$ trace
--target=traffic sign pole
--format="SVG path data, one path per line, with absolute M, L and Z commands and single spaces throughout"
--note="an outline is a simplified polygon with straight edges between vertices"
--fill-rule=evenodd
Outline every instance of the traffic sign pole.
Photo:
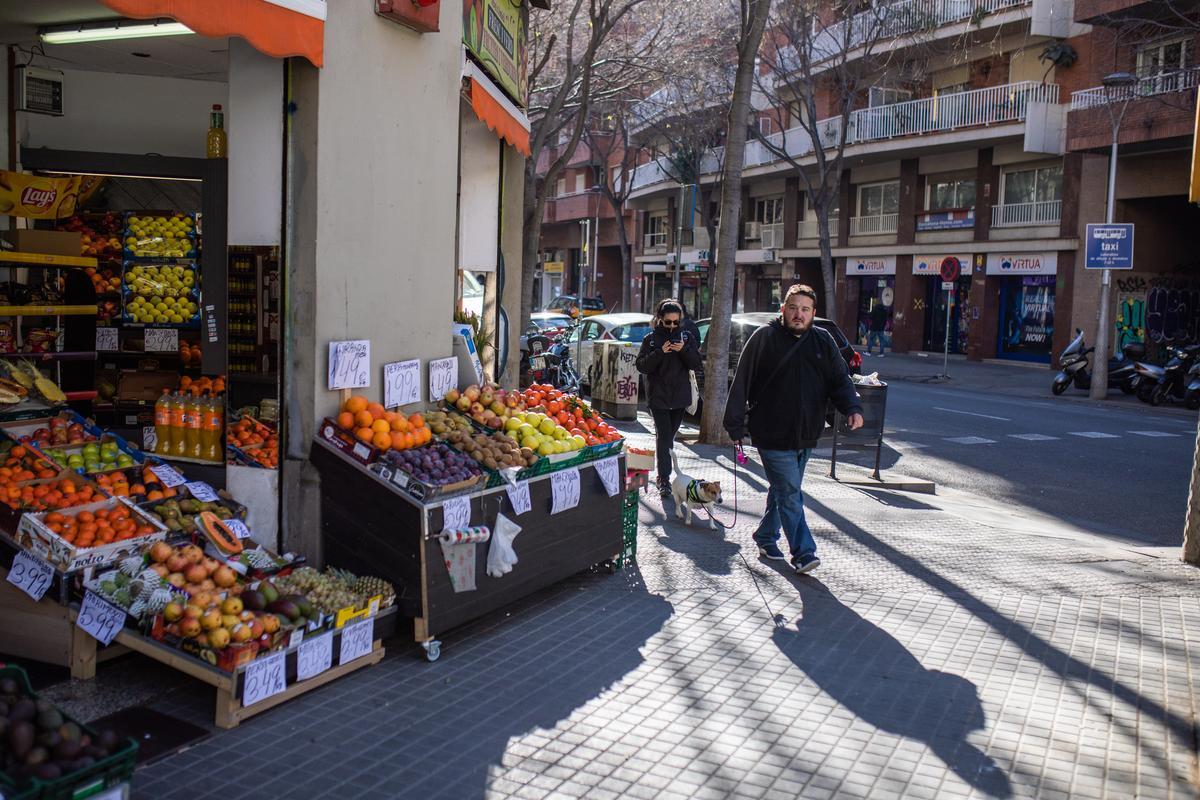
M 946 291 L 946 309 L 943 370 L 938 378 L 949 378 L 948 371 L 948 354 L 950 338 L 951 306 L 954 290 L 954 281 L 959 277 L 960 267 L 958 259 L 953 256 L 948 256 L 943 261 L 940 268 L 940 272 L 943 283 L 943 287 Z

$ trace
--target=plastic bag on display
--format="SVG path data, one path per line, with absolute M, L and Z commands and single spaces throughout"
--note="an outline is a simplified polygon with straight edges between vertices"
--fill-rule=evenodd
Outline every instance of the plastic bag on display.
M 519 562 L 513 546 L 513 541 L 521 530 L 521 526 L 510 520 L 502 514 L 498 514 L 494 529 L 488 556 L 487 573 L 490 577 L 499 578 L 512 571 L 514 565 Z

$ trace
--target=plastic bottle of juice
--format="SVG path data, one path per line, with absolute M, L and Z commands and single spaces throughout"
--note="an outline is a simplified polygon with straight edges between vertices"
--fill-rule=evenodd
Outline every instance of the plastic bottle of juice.
M 223 426 L 222 402 L 219 397 L 206 397 L 203 406 L 203 423 L 201 429 L 201 458 L 211 461 L 221 461 L 220 439 Z
M 227 139 L 223 123 L 223 116 L 222 106 L 218 104 L 213 104 L 210 116 L 210 126 L 206 139 L 206 154 L 208 158 L 227 158 Z
M 180 391 L 172 396 L 170 407 L 170 422 L 171 434 L 169 456 L 185 456 L 186 444 L 185 440 L 186 418 L 186 410 L 184 392 Z
M 201 459 L 201 432 L 203 425 L 203 404 L 199 395 L 194 391 L 186 398 L 185 439 L 185 450 L 184 455 L 189 458 Z
M 160 397 L 155 405 L 155 412 L 154 423 L 156 438 L 155 453 L 161 455 L 167 455 L 171 454 L 172 438 L 172 432 L 170 419 L 171 409 L 171 398 L 169 388 L 164 388 Z

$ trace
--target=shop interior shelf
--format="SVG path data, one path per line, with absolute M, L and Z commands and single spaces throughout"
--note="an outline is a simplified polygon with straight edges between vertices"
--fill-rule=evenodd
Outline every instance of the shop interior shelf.
M 92 304 L 84 305 L 29 305 L 21 306 L 6 305 L 0 306 L 0 316 L 58 316 L 81 315 L 96 315 L 98 311 L 97 305 Z
M 97 258 L 80 256 L 76 257 L 69 256 L 31 253 L 0 252 L 0 265 L 15 264 L 25 267 L 38 266 L 51 268 L 70 267 L 97 267 Z

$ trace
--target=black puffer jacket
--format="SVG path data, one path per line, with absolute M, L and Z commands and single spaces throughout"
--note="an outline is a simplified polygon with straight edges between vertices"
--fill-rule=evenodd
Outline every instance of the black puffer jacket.
M 660 326 L 645 336 L 636 360 L 636 368 L 647 377 L 647 406 L 654 410 L 673 410 L 687 408 L 691 403 L 691 386 L 688 373 L 701 367 L 702 361 L 698 348 L 699 344 L 696 336 L 690 333 L 685 338 L 685 347 L 677 352 L 663 353 L 662 345 L 675 334 Z

